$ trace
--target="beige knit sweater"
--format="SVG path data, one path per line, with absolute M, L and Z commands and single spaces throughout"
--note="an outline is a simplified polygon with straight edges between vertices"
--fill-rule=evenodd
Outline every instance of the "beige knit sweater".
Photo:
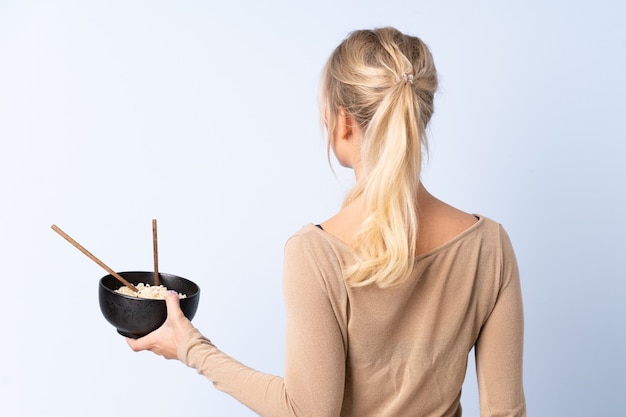
M 211 380 L 217 389 L 228 393 L 262 416 L 423 417 L 455 417 L 461 415 L 460 396 L 470 350 L 475 347 L 481 416 L 501 417 L 526 416 L 522 378 L 523 316 L 518 267 L 508 235 L 499 224 L 481 216 L 477 223 L 447 243 L 418 257 L 413 279 L 397 288 L 381 289 L 375 287 L 349 288 L 343 283 L 342 268 L 353 256 L 352 250 L 341 241 L 312 225 L 306 226 L 288 240 L 285 248 L 284 289 L 287 317 L 285 378 L 262 373 L 245 366 L 220 351 L 195 329 L 189 332 L 178 348 L 179 359 Z

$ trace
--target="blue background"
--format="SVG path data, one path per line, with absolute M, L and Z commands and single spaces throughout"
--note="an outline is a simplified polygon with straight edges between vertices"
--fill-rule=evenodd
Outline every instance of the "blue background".
M 94 416 L 123 415 L 250 416 L 251 412 L 181 364 L 144 353 L 134 354 L 100 314 L 97 299 L 97 281 L 105 272 L 49 229 L 54 222 L 117 271 L 152 269 L 151 219 L 158 218 L 160 270 L 191 278 L 203 288 L 201 303 L 194 323 L 224 351 L 258 370 L 281 375 L 284 367 L 284 314 L 281 283 L 283 241 L 305 223 L 321 221 L 335 213 L 352 182 L 351 173 L 334 164 L 335 175 L 328 166 L 316 103 L 321 69 L 330 52 L 351 30 L 390 25 L 423 38 L 431 48 L 439 71 L 441 86 L 430 131 L 431 150 L 424 174 L 425 185 L 437 196 L 466 211 L 483 214 L 503 223 L 511 236 L 520 262 L 526 314 L 525 383 L 529 416 L 576 417 L 624 415 L 626 361 L 625 170 L 626 102 L 626 5 L 617 1 L 339 1 L 292 2 L 279 0 L 226 2 L 190 1 L 0 1 L 0 253 L 4 294 L 0 307 L 3 329 L 0 357 L 0 403 L 6 416 Z M 475 374 L 470 366 L 463 394 L 465 416 L 478 416 Z

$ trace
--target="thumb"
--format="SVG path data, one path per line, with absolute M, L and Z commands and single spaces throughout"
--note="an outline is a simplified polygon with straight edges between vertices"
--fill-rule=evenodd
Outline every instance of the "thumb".
M 170 290 L 165 300 L 166 304 L 168 318 L 174 319 L 179 318 L 184 315 L 180 307 L 180 298 L 177 292 Z

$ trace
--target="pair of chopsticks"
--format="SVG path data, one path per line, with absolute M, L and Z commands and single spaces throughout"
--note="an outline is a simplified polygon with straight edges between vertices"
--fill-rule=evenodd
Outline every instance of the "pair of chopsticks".
M 50 227 L 75 247 L 92 260 L 108 272 L 126 286 L 134 292 L 139 292 L 133 284 L 129 282 L 96 257 L 90 252 L 54 224 Z M 156 218 L 152 220 L 153 238 L 153 247 L 154 269 L 154 285 L 159 286 L 158 257 L 157 228 Z

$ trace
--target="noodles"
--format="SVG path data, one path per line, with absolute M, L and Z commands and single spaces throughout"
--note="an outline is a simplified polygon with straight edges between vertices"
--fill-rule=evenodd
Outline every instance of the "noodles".
M 140 283 L 134 286 L 139 290 L 136 292 L 132 291 L 129 287 L 123 286 L 114 291 L 125 295 L 138 298 L 155 299 L 165 299 L 169 292 L 166 286 L 161 285 L 157 286 L 152 286 L 148 284 Z M 178 293 L 179 299 L 186 298 L 186 294 Z

